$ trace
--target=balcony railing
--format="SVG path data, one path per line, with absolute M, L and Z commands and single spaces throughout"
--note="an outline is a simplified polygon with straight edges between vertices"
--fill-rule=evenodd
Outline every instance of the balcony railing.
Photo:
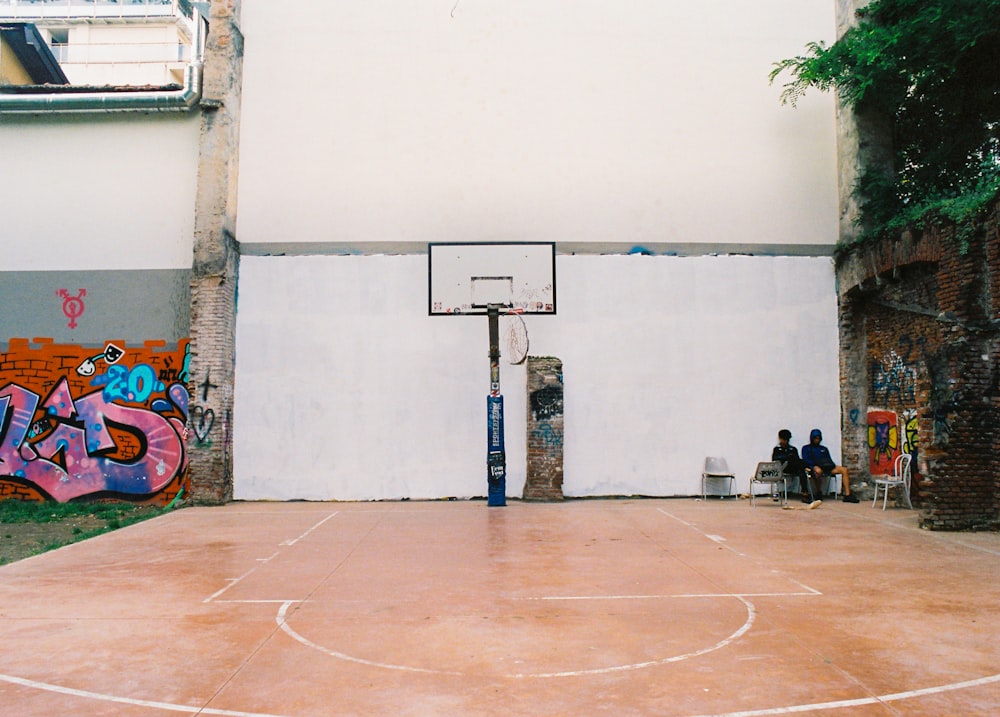
M 190 16 L 189 3 L 179 0 L 0 0 L 0 19 L 34 22 L 52 20 L 124 20 L 148 18 L 162 18 L 180 14 Z
M 58 62 L 63 66 L 75 64 L 108 64 L 153 63 L 169 64 L 174 63 L 187 63 L 190 59 L 190 46 L 176 42 L 151 43 L 94 43 L 52 44 L 51 49 Z

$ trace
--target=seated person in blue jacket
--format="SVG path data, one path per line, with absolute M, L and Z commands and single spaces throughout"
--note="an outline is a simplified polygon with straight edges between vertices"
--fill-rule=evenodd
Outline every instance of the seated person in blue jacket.
M 801 498 L 802 502 L 809 503 L 818 498 L 819 490 L 814 490 L 813 481 L 807 479 L 806 465 L 800 457 L 797 448 L 789 443 L 793 434 L 787 429 L 781 429 L 778 433 L 778 445 L 773 448 L 771 460 L 785 463 L 784 474 L 789 477 L 795 476 L 799 479 Z
M 818 485 L 822 487 L 825 477 L 832 475 L 842 475 L 843 501 L 850 503 L 859 503 L 858 498 L 850 493 L 850 483 L 847 469 L 842 466 L 837 466 L 833 460 L 826 446 L 822 445 L 822 432 L 818 429 L 813 429 L 810 434 L 810 443 L 802 447 L 801 457 L 815 478 Z

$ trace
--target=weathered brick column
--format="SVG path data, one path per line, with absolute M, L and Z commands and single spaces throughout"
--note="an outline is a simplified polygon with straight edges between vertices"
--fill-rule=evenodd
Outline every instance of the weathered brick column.
M 867 491 L 861 491 L 854 488 L 858 483 L 867 481 L 869 459 L 867 445 L 867 428 L 864 408 L 867 404 L 868 373 L 865 322 L 866 316 L 863 308 L 856 299 L 846 296 L 839 296 L 839 332 L 840 348 L 839 357 L 841 412 L 841 462 L 848 470 L 852 481 L 851 491 L 868 498 Z
M 527 363 L 527 474 L 523 497 L 525 501 L 558 501 L 563 499 L 562 489 L 563 479 L 563 439 L 564 433 L 563 404 L 563 369 L 561 360 L 553 357 L 529 357 Z
M 235 236 L 235 207 L 242 70 L 243 38 L 239 27 L 241 0 L 212 0 L 205 62 L 193 260 L 191 284 L 191 334 L 189 448 L 190 501 L 205 504 L 220 504 L 231 500 L 233 491 L 232 460 L 232 417 L 235 351 L 235 306 L 240 251 Z

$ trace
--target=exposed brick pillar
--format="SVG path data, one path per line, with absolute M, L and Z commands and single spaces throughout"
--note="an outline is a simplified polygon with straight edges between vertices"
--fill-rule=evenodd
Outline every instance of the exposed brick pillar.
M 563 403 L 563 369 L 561 360 L 553 357 L 529 357 L 527 363 L 527 474 L 523 497 L 527 501 L 558 501 L 563 499 L 562 489 L 563 479 L 563 438 L 564 434 Z
M 192 503 L 220 504 L 231 500 L 233 492 L 232 459 L 232 419 L 235 348 L 235 311 L 240 249 L 234 236 L 243 42 L 240 25 L 241 0 L 212 0 L 205 62 L 192 277 L 190 393 L 189 471 Z
M 851 491 L 856 492 L 853 484 L 866 480 L 868 472 L 867 431 L 866 420 L 867 394 L 867 357 L 865 323 L 865 312 L 858 309 L 859 299 L 844 295 L 839 297 L 840 306 L 839 317 L 840 350 L 839 359 L 841 394 L 841 460 L 853 479 Z

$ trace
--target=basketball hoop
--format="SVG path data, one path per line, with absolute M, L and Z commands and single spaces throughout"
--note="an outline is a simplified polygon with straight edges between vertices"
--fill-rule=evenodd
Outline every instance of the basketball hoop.
M 487 505 L 506 506 L 506 455 L 504 445 L 503 399 L 500 389 L 500 358 L 505 351 L 510 365 L 520 365 L 526 360 L 529 348 L 528 333 L 522 314 L 556 314 L 555 242 L 500 242 L 496 243 L 428 243 L 428 310 L 430 316 L 487 316 L 489 339 L 490 390 L 487 401 Z M 501 337 L 501 316 L 504 317 Z

